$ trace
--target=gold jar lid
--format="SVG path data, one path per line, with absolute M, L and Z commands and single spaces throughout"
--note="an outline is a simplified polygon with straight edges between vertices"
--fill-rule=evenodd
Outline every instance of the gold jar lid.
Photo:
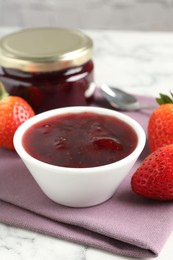
M 91 39 L 83 33 L 77 30 L 64 28 L 33 28 L 31 29 L 25 29 L 8 35 L 0 39 L 0 66 L 7 68 L 17 69 L 28 72 L 46 72 L 59 70 L 81 65 L 85 63 L 91 59 L 92 53 L 93 43 Z

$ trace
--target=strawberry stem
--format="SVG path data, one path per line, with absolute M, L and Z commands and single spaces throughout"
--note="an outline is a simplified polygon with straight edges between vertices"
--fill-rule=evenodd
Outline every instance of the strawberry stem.
M 160 105 L 168 103 L 173 103 L 173 93 L 169 93 L 171 94 L 171 97 L 170 97 L 167 95 L 160 93 L 160 97 L 158 98 L 156 98 L 157 103 Z
M 9 96 L 9 95 L 5 89 L 2 83 L 0 81 L 0 100 L 1 100 L 6 97 Z

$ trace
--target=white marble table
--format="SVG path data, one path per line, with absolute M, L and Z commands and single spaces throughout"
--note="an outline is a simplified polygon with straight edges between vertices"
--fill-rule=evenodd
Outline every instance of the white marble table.
M 88 30 L 85 32 L 93 38 L 95 46 L 94 54 L 95 70 L 95 78 L 97 83 L 106 82 L 112 85 L 117 86 L 132 93 L 143 94 L 149 96 L 157 96 L 160 92 L 169 93 L 173 88 L 173 33 L 122 32 L 120 31 L 94 31 Z M 122 257 L 105 252 L 79 245 L 60 240 L 43 235 L 15 228 L 0 224 L 0 260 L 76 260 L 129 260 L 133 258 Z M 157 260 L 172 260 L 173 256 L 173 234 L 171 235 Z M 0 36 L 15 30 L 16 28 L 0 28 Z

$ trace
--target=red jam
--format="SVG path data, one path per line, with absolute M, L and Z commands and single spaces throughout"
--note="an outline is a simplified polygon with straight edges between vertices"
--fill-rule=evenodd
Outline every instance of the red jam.
M 23 97 L 30 104 L 36 113 L 38 113 L 56 108 L 70 106 L 79 106 L 88 105 L 92 98 L 94 91 L 92 88 L 93 76 L 93 64 L 92 59 L 93 47 L 93 43 L 92 39 L 79 30 L 67 28 L 53 27 L 45 27 L 37 28 L 28 28 L 14 32 L 10 34 L 0 38 L 0 80 L 10 95 Z
M 60 107 L 70 106 L 87 105 L 91 101 L 93 92 L 90 96 L 86 96 L 86 92 L 90 86 L 90 83 L 93 82 L 93 63 L 90 59 L 90 61 L 80 66 L 70 68 L 59 71 L 45 72 L 26 72 L 19 70 L 0 67 L 0 80 L 4 85 L 9 94 L 15 96 L 19 96 L 25 99 L 32 107 L 35 111 L 37 113 Z
M 28 129 L 23 137 L 23 145 L 26 150 L 32 157 L 49 164 L 66 167 L 79 168 L 97 167 L 118 161 L 129 155 L 135 148 L 137 144 L 137 136 L 133 129 L 129 125 L 114 117 L 87 112 L 83 112 L 78 114 L 69 113 L 69 114 L 55 116 L 41 121 Z

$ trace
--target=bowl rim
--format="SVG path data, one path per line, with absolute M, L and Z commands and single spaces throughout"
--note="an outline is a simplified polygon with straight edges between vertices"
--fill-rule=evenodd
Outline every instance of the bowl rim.
M 127 161 L 133 161 L 135 156 L 136 159 L 142 151 L 145 145 L 146 141 L 146 135 L 142 127 L 136 120 L 125 114 L 121 112 L 105 108 L 100 107 L 88 106 L 73 106 L 71 107 L 65 107 L 53 109 L 36 115 L 30 118 L 20 125 L 16 131 L 14 135 L 13 140 L 14 146 L 16 151 L 19 155 L 24 161 L 32 161 L 32 164 L 39 164 L 45 167 L 45 169 L 48 169 L 52 171 L 64 170 L 64 174 L 65 172 L 79 174 L 82 170 L 82 174 L 86 173 L 89 174 L 89 173 L 105 171 L 108 167 L 110 169 L 115 167 L 115 164 L 117 169 L 127 163 Z M 27 152 L 22 145 L 22 141 L 23 135 L 27 129 L 31 127 L 32 125 L 45 119 L 56 115 L 67 114 L 80 113 L 83 112 L 91 112 L 116 117 L 121 120 L 125 122 L 131 126 L 137 135 L 138 139 L 137 145 L 133 152 L 124 158 L 118 161 L 108 164 L 100 166 L 91 167 L 83 168 L 77 168 L 58 166 L 49 164 L 39 160 L 33 157 L 29 154 Z

